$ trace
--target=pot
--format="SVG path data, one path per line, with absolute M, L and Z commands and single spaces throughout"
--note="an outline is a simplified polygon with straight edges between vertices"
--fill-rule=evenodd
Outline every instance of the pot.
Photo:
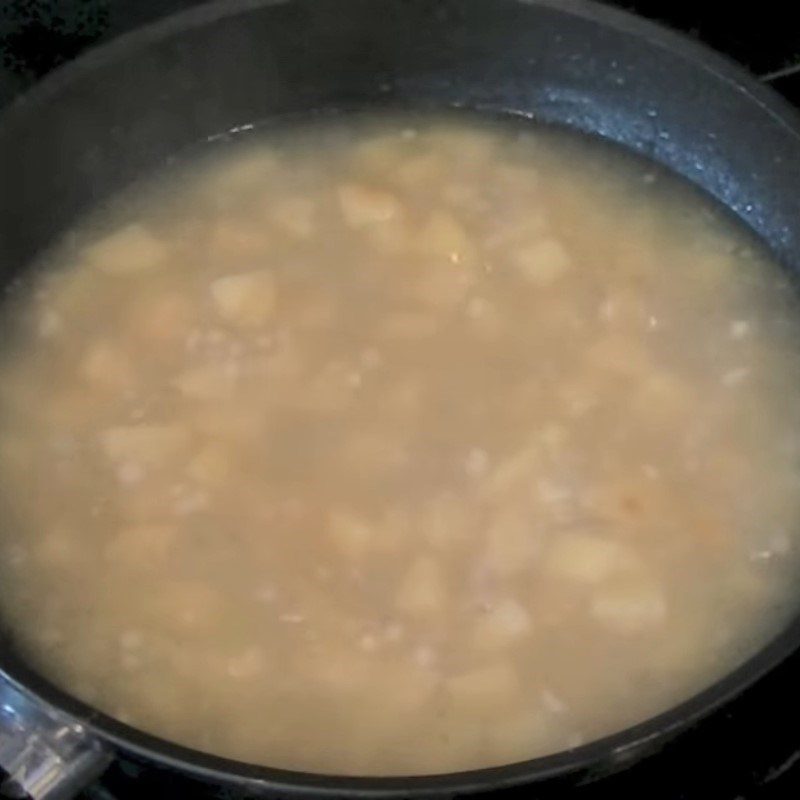
M 567 127 L 617 143 L 671 169 L 713 196 L 762 238 L 789 271 L 800 271 L 800 119 L 780 98 L 730 62 L 694 42 L 638 18 L 585 0 L 225 0 L 203 5 L 117 39 L 53 73 L 0 117 L 0 271 L 6 283 L 28 269 L 38 252 L 94 205 L 192 144 L 241 136 L 261 123 L 313 114 L 383 108 L 425 110 L 458 108 Z M 446 775 L 400 778 L 354 778 L 298 773 L 239 763 L 183 748 L 131 728 L 72 698 L 33 672 L 15 654 L 8 635 L 0 643 L 0 761 L 17 784 L 39 800 L 72 797 L 115 757 L 129 770 L 156 773 L 175 786 L 175 795 L 302 798 L 440 798 L 531 783 L 540 791 L 588 782 L 642 758 L 760 680 L 800 646 L 800 615 L 755 656 L 685 703 L 627 730 L 572 750 L 509 766 Z

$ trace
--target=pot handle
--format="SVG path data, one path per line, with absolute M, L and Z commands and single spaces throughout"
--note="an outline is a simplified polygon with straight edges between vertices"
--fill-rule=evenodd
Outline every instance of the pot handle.
M 9 776 L 0 784 L 0 798 L 21 798 L 28 797 L 32 800 L 71 800 L 105 770 L 112 758 L 110 750 L 87 731 L 85 726 L 75 718 L 37 700 L 15 687 L 0 675 L 0 767 Z

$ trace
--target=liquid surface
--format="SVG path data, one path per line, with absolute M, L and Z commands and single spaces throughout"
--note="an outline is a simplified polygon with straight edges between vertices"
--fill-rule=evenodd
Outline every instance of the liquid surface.
M 799 504 L 800 396 L 795 308 L 781 272 L 699 197 L 642 164 L 596 144 L 553 132 L 443 120 L 404 119 L 327 125 L 232 148 L 142 187 L 68 237 L 50 256 L 35 284 L 10 298 L 17 317 L 0 369 L 0 482 L 4 523 L 0 538 L 3 615 L 25 657 L 54 682 L 129 724 L 198 749 L 247 761 L 328 773 L 386 775 L 443 772 L 507 763 L 573 747 L 663 711 L 722 676 L 776 632 L 794 609 Z

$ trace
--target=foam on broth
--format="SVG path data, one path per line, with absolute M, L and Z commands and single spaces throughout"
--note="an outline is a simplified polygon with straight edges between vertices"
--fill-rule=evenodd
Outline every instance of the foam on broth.
M 781 270 L 706 200 L 642 162 L 562 132 L 462 120 L 403 117 L 332 122 L 264 137 L 158 175 L 76 229 L 48 257 L 33 284 L 13 295 L 13 328 L 0 365 L 0 472 L 5 523 L 0 538 L 3 615 L 25 657 L 52 681 L 123 721 L 182 744 L 245 761 L 330 773 L 385 775 L 444 772 L 513 762 L 575 746 L 661 712 L 721 677 L 775 633 L 794 609 L 800 491 L 800 379 L 796 306 Z

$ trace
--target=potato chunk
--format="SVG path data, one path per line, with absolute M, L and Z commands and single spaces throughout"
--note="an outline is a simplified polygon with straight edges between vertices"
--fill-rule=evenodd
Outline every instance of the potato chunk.
M 519 249 L 513 255 L 513 264 L 519 274 L 526 282 L 535 287 L 547 287 L 557 282 L 572 268 L 572 260 L 565 247 L 559 240 L 552 238 L 543 238 L 532 244 Z
M 532 625 L 529 612 L 513 598 L 505 598 L 492 604 L 490 608 L 483 613 L 475 625 L 473 639 L 476 648 L 483 650 L 493 650 L 508 647 L 526 638 L 530 633 Z
M 258 328 L 270 320 L 275 312 L 277 295 L 273 273 L 266 270 L 259 270 L 218 278 L 211 283 L 211 294 L 218 314 L 226 322 L 242 328 Z
M 90 264 L 97 269 L 110 275 L 120 275 L 134 274 L 153 269 L 159 266 L 165 261 L 167 254 L 167 247 L 159 240 L 142 224 L 135 223 L 126 226 L 87 247 L 84 254 Z
M 634 575 L 624 575 L 597 590 L 591 602 L 591 614 L 602 625 L 619 634 L 632 634 L 651 629 L 659 625 L 665 620 L 667 613 L 667 605 L 665 596 L 659 584 L 651 577 L 644 573 L 638 573 Z
M 476 246 L 464 227 L 449 211 L 441 209 L 433 212 L 416 236 L 416 246 L 420 253 L 432 256 L 440 257 L 465 268 L 471 266 L 476 262 L 478 254 Z
M 399 215 L 401 208 L 399 201 L 391 192 L 359 184 L 345 184 L 339 188 L 338 193 L 339 204 L 346 223 L 353 228 L 359 228 L 374 224 L 388 221 Z
M 571 532 L 560 532 L 556 537 L 545 558 L 545 569 L 551 574 L 586 583 L 598 583 L 618 571 L 630 568 L 638 562 L 637 556 L 631 549 L 600 535 Z

